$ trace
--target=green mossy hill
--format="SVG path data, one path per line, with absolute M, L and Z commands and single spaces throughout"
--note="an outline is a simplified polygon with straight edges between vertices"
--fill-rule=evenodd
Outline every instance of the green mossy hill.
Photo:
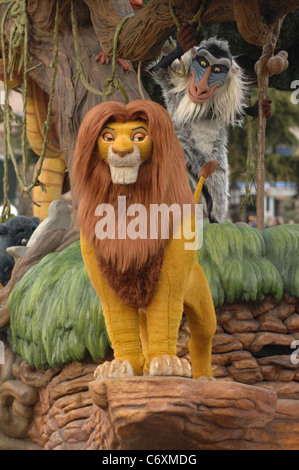
M 59 253 L 53 253 L 47 256 L 37 265 L 30 269 L 12 291 L 9 301 L 9 307 L 11 315 L 10 336 L 11 347 L 27 362 L 39 368 L 56 367 L 73 360 L 82 360 L 88 352 L 94 360 L 105 357 L 106 351 L 109 344 L 100 302 L 90 282 L 82 259 L 79 241 Z M 215 306 L 238 301 L 262 301 L 266 295 L 273 294 L 279 302 L 284 292 L 299 298 L 299 225 L 283 225 L 259 231 L 248 226 L 225 223 L 223 224 L 204 224 L 203 247 L 198 251 L 198 260 L 202 266 L 209 281 Z
M 282 297 L 284 292 L 299 298 L 299 225 L 282 225 L 273 227 L 260 231 L 247 225 L 236 225 L 229 223 L 221 224 L 206 224 L 204 228 L 203 245 L 197 258 L 203 269 L 209 282 L 215 306 L 220 306 L 226 303 L 233 303 L 237 301 L 262 301 L 266 295 L 274 295 L 278 302 Z
M 29 270 L 14 288 L 9 299 L 9 309 L 11 314 L 10 331 L 10 340 L 12 348 L 18 354 L 28 363 L 38 368 L 57 367 L 72 360 L 83 360 L 87 350 L 95 360 L 105 357 L 107 347 L 109 343 L 100 301 L 90 281 L 82 259 L 79 241 L 74 243 L 60 253 L 51 253 L 35 266 Z

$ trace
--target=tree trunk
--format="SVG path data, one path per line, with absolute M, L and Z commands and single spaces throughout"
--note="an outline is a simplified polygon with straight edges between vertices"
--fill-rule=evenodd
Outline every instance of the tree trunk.
M 74 39 L 69 21 L 70 13 L 70 2 L 67 0 L 61 8 L 61 14 L 59 38 L 59 49 L 58 70 L 55 87 L 54 104 L 58 132 L 60 139 L 60 145 L 68 167 L 70 169 L 78 130 L 83 118 L 90 109 L 102 101 L 102 97 L 91 92 L 86 89 L 77 73 Z M 55 15 L 55 0 L 44 0 L 28 1 L 28 11 L 31 25 L 29 49 L 31 58 L 29 67 L 33 67 L 38 64 L 43 64 L 28 74 L 48 94 L 50 94 L 53 69 L 51 65 L 53 58 L 54 44 L 53 19 Z M 78 39 L 80 55 L 85 77 L 90 85 L 100 91 L 102 90 L 106 79 L 110 78 L 112 74 L 111 67 L 111 57 L 109 65 L 103 65 L 94 60 L 101 48 L 100 44 L 90 21 L 88 7 L 82 2 L 75 2 L 75 12 L 78 28 Z M 126 72 L 117 64 L 116 71 L 127 93 L 130 100 L 140 99 L 137 76 L 132 67 L 132 72 Z M 107 99 L 124 102 L 123 95 L 119 92 Z M 7 39 L 9 38 L 10 17 L 8 19 L 5 30 Z M 0 16 L 2 16 L 6 7 L 0 6 Z M 148 97 L 144 89 L 143 94 Z
M 80 77 L 76 76 L 77 71 L 73 33 L 68 29 L 60 35 L 59 54 L 59 62 L 54 103 L 58 119 L 58 130 L 60 137 L 60 144 L 68 166 L 70 168 L 78 130 L 83 118 L 90 109 L 102 101 L 102 97 L 87 90 L 82 83 Z M 95 61 L 95 57 L 102 48 L 91 24 L 78 24 L 78 38 L 80 55 L 85 78 L 90 85 L 99 91 L 103 89 L 106 79 L 111 78 L 111 56 L 109 65 L 103 65 Z M 43 90 L 49 93 L 52 74 L 52 70 L 49 66 L 53 57 L 53 42 L 52 37 L 33 37 L 30 46 L 30 52 L 37 61 L 42 61 L 44 65 L 32 72 L 31 76 Z M 132 72 L 126 72 L 117 64 L 116 71 L 127 93 L 130 100 L 141 98 L 138 88 L 137 75 L 132 67 Z M 124 102 L 123 95 L 119 92 L 107 99 Z M 78 10 L 76 17 L 81 19 L 80 10 Z M 42 40 L 42 52 L 40 45 Z M 39 9 L 43 7 L 39 4 Z

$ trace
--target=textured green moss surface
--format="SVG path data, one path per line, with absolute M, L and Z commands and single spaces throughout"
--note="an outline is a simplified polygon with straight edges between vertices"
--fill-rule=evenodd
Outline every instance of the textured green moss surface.
M 11 315 L 10 342 L 14 351 L 22 356 L 27 363 L 34 365 L 38 368 L 55 367 L 76 359 L 81 360 L 89 353 L 95 360 L 104 357 L 109 344 L 100 302 L 90 282 L 82 259 L 79 242 L 76 242 L 60 253 L 53 253 L 47 256 L 37 265 L 30 269 L 12 291 L 9 301 L 9 307 Z M 210 285 L 215 306 L 241 301 L 262 301 L 266 295 L 274 295 L 278 302 L 282 297 L 284 292 L 299 298 L 299 225 L 286 225 L 269 228 L 262 231 L 243 225 L 223 224 L 204 224 L 203 247 L 198 251 L 198 260 L 203 268 Z
M 260 231 L 245 225 L 236 225 L 229 223 L 221 224 L 206 224 L 204 228 L 203 246 L 198 255 L 198 260 L 204 270 L 210 285 L 215 306 L 238 301 L 262 301 L 266 295 L 273 294 L 279 301 L 284 292 L 299 298 L 299 225 L 282 225 L 273 227 Z
M 94 360 L 104 357 L 109 343 L 100 301 L 90 281 L 81 255 L 80 242 L 76 242 L 60 253 L 53 253 L 46 256 L 40 263 L 29 270 L 15 287 L 12 292 L 9 299 L 9 308 L 11 313 L 10 334 L 11 347 L 28 363 L 34 365 L 38 368 L 55 367 L 73 360 L 79 360 L 84 358 L 87 350 Z

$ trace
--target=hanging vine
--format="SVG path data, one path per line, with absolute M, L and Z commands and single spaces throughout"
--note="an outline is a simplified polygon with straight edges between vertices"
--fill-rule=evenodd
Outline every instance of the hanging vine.
M 39 165 L 37 169 L 35 178 L 29 187 L 29 192 L 34 186 L 39 185 L 45 190 L 45 187 L 42 182 L 39 181 L 39 177 L 41 173 L 43 162 L 46 156 L 47 144 L 49 143 L 48 136 L 50 126 L 50 122 L 51 114 L 55 92 L 55 86 L 58 69 L 59 37 L 59 18 L 60 0 L 57 0 L 56 3 L 55 26 L 54 27 L 54 56 L 50 67 L 53 68 L 51 86 L 49 100 L 47 110 L 47 117 L 45 122 L 43 126 L 44 140 L 41 154 L 40 156 Z
M 27 105 L 28 83 L 28 73 L 42 64 L 39 64 L 34 67 L 29 68 L 28 64 L 30 60 L 28 44 L 29 34 L 29 23 L 27 13 L 27 1 L 23 0 L 19 1 L 15 0 L 0 3 L 10 3 L 3 15 L 1 23 L 1 48 L 3 68 L 4 93 L 5 97 L 3 109 L 4 135 L 4 167 L 3 190 L 3 201 L 1 217 L 2 222 L 6 220 L 11 216 L 10 209 L 10 202 L 8 198 L 8 155 L 11 158 L 22 195 L 26 196 L 33 202 L 30 193 L 33 187 L 39 185 L 45 191 L 45 187 L 39 179 L 43 162 L 45 157 L 48 142 L 48 133 L 50 125 L 50 118 L 55 90 L 55 83 L 57 72 L 58 59 L 59 23 L 59 16 L 60 0 L 56 1 L 56 9 L 54 33 L 54 57 L 50 66 L 53 70 L 50 97 L 47 112 L 47 118 L 44 124 L 44 140 L 42 152 L 39 165 L 35 177 L 30 185 L 27 185 L 26 177 L 27 167 L 27 140 L 26 136 L 27 130 L 26 111 Z M 13 74 L 17 65 L 19 73 L 23 68 L 23 115 L 21 123 L 22 125 L 22 172 L 17 161 L 11 141 L 11 137 L 12 121 L 16 121 L 16 117 L 13 112 L 9 100 L 9 95 L 8 78 L 12 79 Z M 8 53 L 7 59 L 4 31 L 5 24 L 9 12 L 14 21 L 10 29 Z
M 141 62 L 141 59 L 138 63 L 138 72 L 137 76 L 138 80 L 138 87 L 140 95 L 142 99 L 146 99 L 145 98 L 142 88 L 141 73 L 142 60 Z
M 199 31 L 202 25 L 202 23 L 201 18 L 205 8 L 206 2 L 206 0 L 202 0 L 201 5 L 197 12 L 193 17 L 187 24 L 194 25 L 196 22 L 197 26 L 196 28 L 198 32 Z M 177 30 L 178 31 L 179 31 L 182 25 L 178 18 L 176 14 L 171 0 L 169 0 L 169 6 L 170 14 L 176 26 Z M 173 70 L 173 73 L 178 76 L 182 76 L 186 75 L 186 68 L 184 63 L 180 57 L 179 61 L 181 66 L 181 71 Z M 171 37 L 169 42 L 173 41 Z
M 119 35 L 124 24 L 133 14 L 131 14 L 123 18 L 117 27 L 115 32 L 113 44 L 112 67 L 112 76 L 105 81 L 102 91 L 95 88 L 90 85 L 86 79 L 84 73 L 81 59 L 80 55 L 77 24 L 74 11 L 74 1 L 72 0 L 71 3 L 71 18 L 72 30 L 74 38 L 77 72 L 76 76 L 79 76 L 84 87 L 89 91 L 97 95 L 102 96 L 103 101 L 107 101 L 107 97 L 115 94 L 119 91 L 121 92 L 127 104 L 129 101 L 127 94 L 121 81 L 116 73 L 116 65 L 117 53 L 118 41 Z M 106 91 L 107 87 L 109 89 Z
M 117 51 L 119 35 L 124 24 L 130 17 L 134 16 L 134 13 L 123 18 L 117 27 L 115 32 L 113 44 L 112 67 L 112 76 L 105 81 L 103 89 L 104 96 L 106 95 L 108 96 L 116 94 L 118 90 L 120 90 L 127 104 L 129 101 L 127 94 L 116 72 Z M 109 86 L 107 93 L 106 92 L 106 88 Z
M 86 79 L 83 69 L 82 63 L 81 60 L 79 48 L 78 31 L 76 20 L 74 12 L 74 4 L 73 0 L 71 2 L 71 21 L 73 37 L 74 37 L 75 53 L 77 72 L 76 76 L 79 76 L 84 87 L 89 91 L 97 95 L 102 96 L 103 96 L 103 93 L 99 90 L 91 86 Z
M 1 222 L 5 221 L 9 218 L 11 213 L 10 202 L 8 196 L 9 187 L 8 172 L 8 154 L 10 145 L 9 143 L 11 127 L 12 108 L 10 107 L 8 95 L 7 75 L 5 43 L 4 38 L 4 25 L 8 14 L 12 6 L 13 5 L 9 4 L 3 15 L 1 22 L 1 44 L 3 64 L 4 84 L 5 94 L 4 103 L 1 114 L 4 124 L 4 166 L 3 189 L 3 200 L 1 216 L 0 218 Z M 6 1 L 1 3 L 7 3 Z
M 3 66 L 4 104 L 0 108 L 0 118 L 4 123 L 4 167 L 2 212 L 0 218 L 1 223 L 5 221 L 11 216 L 10 202 L 8 195 L 9 188 L 8 173 L 8 161 L 10 156 L 21 193 L 29 198 L 33 204 L 39 205 L 32 200 L 30 193 L 34 186 L 40 186 L 44 192 L 47 188 L 39 179 L 47 150 L 51 113 L 55 92 L 55 85 L 58 68 L 59 36 L 59 15 L 61 0 L 56 0 L 56 8 L 54 28 L 54 47 L 53 60 L 49 67 L 53 69 L 46 121 L 43 126 L 44 141 L 37 169 L 33 181 L 27 185 L 27 123 L 26 116 L 28 88 L 28 74 L 43 64 L 38 64 L 33 67 L 29 67 L 30 62 L 29 45 L 29 21 L 27 11 L 27 0 L 1 0 L 0 4 L 8 4 L 1 20 L 1 51 Z M 102 96 L 103 102 L 110 96 L 120 91 L 127 103 L 129 101 L 125 89 L 116 73 L 116 64 L 118 39 L 123 25 L 131 15 L 124 18 L 117 27 L 114 38 L 112 64 L 112 76 L 106 80 L 102 91 L 91 86 L 86 79 L 84 73 L 80 56 L 77 25 L 74 12 L 74 1 L 71 0 L 71 18 L 72 30 L 74 38 L 77 73 L 86 89 L 90 92 Z M 15 73 L 21 74 L 21 70 L 23 77 L 22 91 L 23 99 L 23 115 L 21 120 L 14 114 L 9 102 L 9 87 L 8 80 L 12 80 Z M 11 140 L 12 122 L 22 123 L 22 170 L 18 163 Z M 8 44 L 6 44 L 4 31 L 8 13 L 13 20 L 10 27 Z
M 197 12 L 193 17 L 188 23 L 188 24 L 193 25 L 197 22 L 197 28 L 196 26 L 197 31 L 199 31 L 202 25 L 201 18 L 205 8 L 206 2 L 206 0 L 202 0 L 201 5 Z M 178 31 L 182 26 L 174 10 L 174 8 L 171 0 L 169 0 L 169 7 L 170 13 L 177 28 Z

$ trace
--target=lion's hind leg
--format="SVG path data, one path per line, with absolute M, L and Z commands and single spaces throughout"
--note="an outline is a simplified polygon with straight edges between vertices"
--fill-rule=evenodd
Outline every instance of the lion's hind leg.
M 189 349 L 193 372 L 193 377 L 196 379 L 203 377 L 212 378 L 211 362 L 212 340 L 215 333 L 216 325 L 216 316 L 212 298 L 208 282 L 200 265 L 196 261 L 193 267 L 188 286 L 184 299 L 184 311 L 187 317 L 188 323 L 190 329 L 191 337 L 189 344 Z

